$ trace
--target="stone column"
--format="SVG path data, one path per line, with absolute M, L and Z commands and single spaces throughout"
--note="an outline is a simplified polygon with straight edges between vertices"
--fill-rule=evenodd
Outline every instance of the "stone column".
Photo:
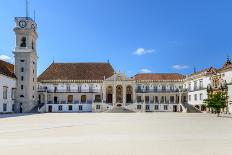
M 126 104 L 126 88 L 127 86 L 126 85 L 122 85 L 123 87 L 123 106 L 127 105 Z
M 101 98 L 102 96 L 102 101 L 106 101 L 106 88 L 108 87 L 102 86 L 102 94 Z
M 115 105 L 116 101 L 116 87 L 117 86 L 113 85 L 113 93 L 112 91 L 113 95 L 112 93 L 113 97 L 113 105 Z

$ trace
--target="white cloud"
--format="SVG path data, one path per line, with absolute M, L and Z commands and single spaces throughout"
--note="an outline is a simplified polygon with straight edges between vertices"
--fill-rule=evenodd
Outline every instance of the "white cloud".
M 133 53 L 138 56 L 139 56 L 147 54 L 152 53 L 156 50 L 152 49 L 147 50 L 143 48 L 137 48 L 137 50 Z
M 0 60 L 7 61 L 8 62 L 12 62 L 14 60 L 12 58 L 6 55 L 0 55 Z
M 178 70 L 188 69 L 190 67 L 186 65 L 173 65 L 172 68 Z
M 141 69 L 140 72 L 145 73 L 152 73 L 152 71 L 148 69 Z

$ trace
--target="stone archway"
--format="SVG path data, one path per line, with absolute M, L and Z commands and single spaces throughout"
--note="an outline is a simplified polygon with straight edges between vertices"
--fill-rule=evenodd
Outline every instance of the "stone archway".
M 112 86 L 108 86 L 106 90 L 106 102 L 109 103 L 113 103 L 113 87 Z
M 123 103 L 123 87 L 120 85 L 119 84 L 116 88 L 116 103 Z
M 132 103 L 133 100 L 132 99 L 133 90 L 132 86 L 127 86 L 126 91 L 126 103 Z

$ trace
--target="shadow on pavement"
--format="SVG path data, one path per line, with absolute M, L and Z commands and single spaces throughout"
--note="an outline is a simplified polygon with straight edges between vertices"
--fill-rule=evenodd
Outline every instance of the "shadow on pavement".
M 21 117 L 33 115 L 42 115 L 39 113 L 21 113 L 19 114 L 0 114 L 0 119 L 8 118 L 17 117 Z

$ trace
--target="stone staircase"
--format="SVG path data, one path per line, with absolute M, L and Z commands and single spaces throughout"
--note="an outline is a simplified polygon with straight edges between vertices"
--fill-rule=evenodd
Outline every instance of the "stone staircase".
M 105 112 L 108 113 L 134 113 L 134 111 L 129 110 L 123 107 L 114 106 L 113 108 Z
M 42 108 L 45 104 L 44 103 L 40 103 L 38 104 L 32 109 L 30 113 L 39 113 L 38 109 Z
M 182 105 L 186 110 L 187 108 L 187 113 L 200 113 L 202 112 L 193 106 L 187 103 L 182 103 Z

